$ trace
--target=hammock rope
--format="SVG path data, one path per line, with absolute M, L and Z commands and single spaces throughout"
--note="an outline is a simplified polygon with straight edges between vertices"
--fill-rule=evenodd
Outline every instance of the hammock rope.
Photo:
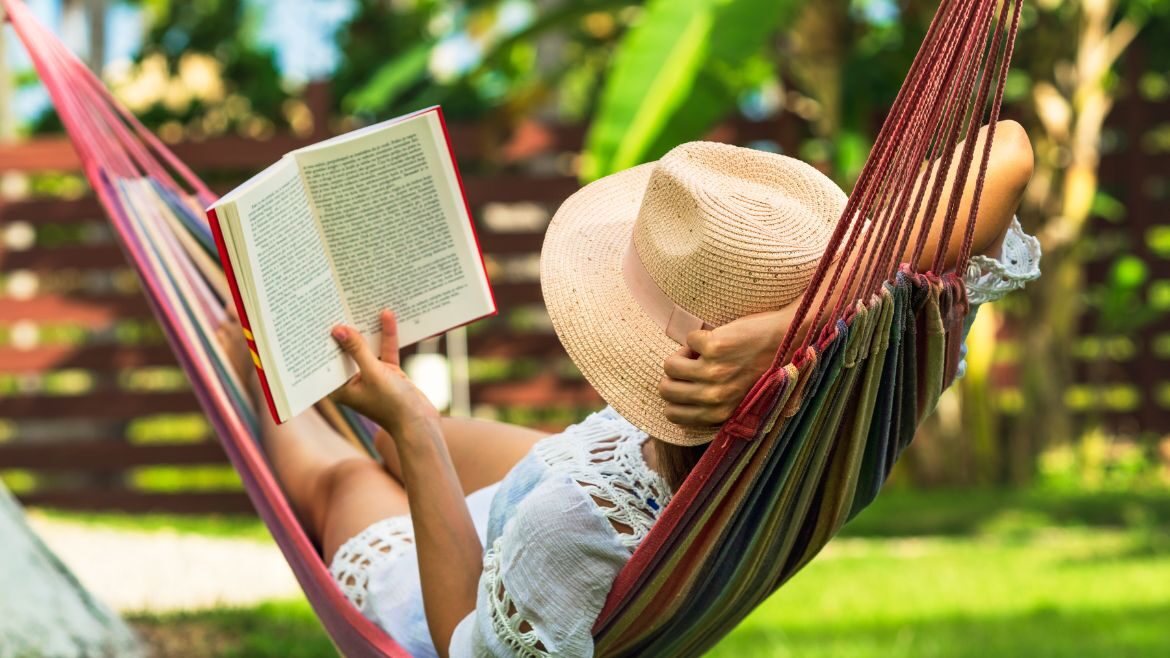
M 872 501 L 897 460 L 956 373 L 967 301 L 961 275 L 971 254 L 974 229 L 1019 22 L 1022 0 L 943 0 L 829 242 L 828 257 L 821 261 L 772 364 L 721 431 L 616 580 L 594 629 L 598 655 L 700 656 L 819 552 L 844 523 Z M 217 196 L 123 105 L 19 0 L 0 0 L 75 144 L 87 176 L 196 395 L 255 506 L 338 649 L 352 658 L 406 655 L 403 649 L 346 601 L 286 500 L 258 445 L 256 413 L 214 336 L 230 294 L 203 211 Z M 325 402 L 317 407 L 346 436 L 369 445 L 374 427 L 364 417 Z M 930 211 L 918 228 L 913 219 L 945 202 L 939 247 L 927 272 L 917 272 L 936 216 Z M 957 230 L 963 189 L 974 184 L 975 198 L 963 228 Z M 958 261 L 948 267 L 944 258 L 956 229 L 961 236 Z M 985 118 L 990 124 L 979 155 L 977 138 Z M 947 178 L 957 182 L 946 195 Z

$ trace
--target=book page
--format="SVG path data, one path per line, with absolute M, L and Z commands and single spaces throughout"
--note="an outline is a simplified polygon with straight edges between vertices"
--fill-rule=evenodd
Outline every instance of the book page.
M 308 148 L 295 152 L 352 320 L 370 342 L 380 333 L 379 314 L 384 307 L 396 312 L 402 346 L 491 313 L 494 308 L 471 225 L 436 112 L 426 112 L 406 121 L 388 123 L 384 129 L 364 133 L 360 139 Z
M 353 374 L 353 369 L 329 334 L 333 325 L 348 322 L 340 292 L 337 288 L 320 234 L 312 217 L 305 191 L 297 168 L 289 161 L 288 166 L 237 199 L 236 205 L 249 273 L 248 279 L 261 313 L 249 315 L 253 325 L 260 323 L 261 331 L 254 331 L 257 342 L 263 340 L 273 363 L 262 363 L 266 369 L 275 368 L 290 415 L 295 415 L 321 399 Z

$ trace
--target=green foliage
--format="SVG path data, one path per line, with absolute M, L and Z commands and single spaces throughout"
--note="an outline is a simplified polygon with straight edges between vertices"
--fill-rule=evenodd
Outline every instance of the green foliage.
M 1058 447 L 1041 456 L 1038 483 L 1041 487 L 1058 491 L 1087 493 L 1148 491 L 1166 487 L 1169 482 L 1155 446 L 1149 442 L 1123 441 L 1097 433 L 1090 433 L 1075 444 Z
M 427 24 L 442 10 L 442 3 L 430 0 L 405 5 L 377 0 L 360 0 L 356 5 L 353 15 L 336 33 L 335 38 L 343 57 L 331 79 L 334 95 L 344 113 L 363 112 L 378 116 L 392 112 L 403 94 L 416 89 L 427 81 L 427 63 L 436 39 L 427 31 Z
M 493 112 L 522 115 L 539 107 L 566 78 L 572 78 L 580 96 L 580 85 L 592 86 L 598 64 L 597 52 L 606 52 L 617 30 L 587 30 L 582 24 L 587 17 L 609 16 L 608 24 L 617 24 L 612 12 L 633 4 L 638 0 L 587 0 L 550 5 L 526 26 L 508 35 L 499 31 L 496 24 L 508 2 L 501 0 L 480 0 L 452 8 L 451 3 L 426 1 L 409 4 L 362 0 L 352 19 L 337 33 L 338 42 L 345 57 L 332 82 L 342 111 L 373 119 L 392 116 L 430 104 L 442 104 L 447 116 L 472 120 Z M 472 67 L 447 79 L 437 79 L 430 68 L 438 48 L 451 38 L 464 39 L 481 53 Z M 537 43 L 548 35 L 558 42 L 559 58 L 541 60 L 537 55 Z M 582 108 L 574 107 L 573 115 L 583 114 Z
M 367 83 L 343 97 L 342 108 L 345 113 L 372 113 L 389 106 L 407 90 L 419 84 L 425 77 L 428 63 L 434 43 L 430 41 L 423 41 L 413 46 L 407 51 L 400 54 L 375 71 Z
M 131 469 L 127 474 L 127 483 L 130 488 L 144 492 L 159 493 L 243 491 L 243 487 L 238 475 L 232 467 L 227 465 L 208 465 L 204 466 L 153 466 Z
M 1161 318 L 1164 314 L 1162 310 L 1149 306 L 1146 302 L 1144 291 L 1149 275 L 1149 269 L 1145 261 L 1134 255 L 1127 254 L 1119 257 L 1114 263 L 1105 282 L 1092 289 L 1089 299 L 1090 305 L 1096 309 L 1098 323 L 1102 331 L 1108 334 L 1129 334 Z
M 742 92 L 761 81 L 763 68 L 750 64 L 759 57 L 767 39 L 800 3 L 796 1 L 766 2 L 756 0 L 651 0 L 616 52 L 596 116 L 588 134 L 581 175 L 585 179 L 594 179 L 658 157 L 677 144 L 697 137 L 728 113 Z
M 282 108 L 289 95 L 282 84 L 274 50 L 259 45 L 256 37 L 258 16 L 251 11 L 246 0 L 202 0 L 196 3 L 171 0 L 145 0 L 143 4 L 151 20 L 138 61 L 157 54 L 164 57 L 172 73 L 176 72 L 184 56 L 195 53 L 208 55 L 220 64 L 222 78 L 229 94 L 237 94 L 248 100 L 249 114 L 265 118 L 278 128 L 288 127 Z M 168 120 L 177 120 L 184 123 L 203 117 L 209 108 L 200 102 L 191 103 L 184 109 L 177 110 L 160 102 L 139 116 L 149 125 L 158 125 Z

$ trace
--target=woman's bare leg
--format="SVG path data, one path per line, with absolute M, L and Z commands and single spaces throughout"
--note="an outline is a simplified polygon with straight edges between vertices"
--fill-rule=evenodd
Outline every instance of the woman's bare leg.
M 278 425 L 264 409 L 260 408 L 258 415 L 262 440 L 270 462 L 296 513 L 311 535 L 320 542 L 326 562 L 330 560 L 340 545 L 373 523 L 388 517 L 410 513 L 405 489 L 374 460 L 344 439 L 314 408 Z M 248 383 L 249 393 L 254 402 L 261 400 L 260 383 L 239 326 L 234 316 L 219 329 L 218 337 L 232 358 L 233 366 Z
M 463 491 L 467 494 L 500 481 L 531 449 L 535 443 L 549 435 L 544 432 L 505 423 L 478 419 L 443 417 L 440 421 L 444 438 Z M 375 437 L 375 446 L 383 458 L 386 468 L 393 476 L 401 481 L 401 472 L 393 441 L 383 429 Z

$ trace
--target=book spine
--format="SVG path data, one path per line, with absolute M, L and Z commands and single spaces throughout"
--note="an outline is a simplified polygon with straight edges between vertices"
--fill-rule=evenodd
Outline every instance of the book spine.
M 482 247 L 479 240 L 474 220 L 467 197 L 459 166 L 456 158 L 443 112 L 439 105 L 432 108 L 436 111 L 451 162 L 460 191 L 464 209 L 469 222 L 472 235 L 475 242 L 476 250 L 485 281 L 488 281 L 488 290 L 492 308 L 491 312 L 464 324 L 469 324 L 483 318 L 494 316 L 498 314 L 498 307 L 486 268 Z
M 278 413 L 269 385 L 268 380 L 259 356 L 258 349 L 237 283 L 217 216 L 214 208 L 208 208 L 207 215 L 219 256 L 240 321 L 244 336 L 247 342 L 253 362 L 257 370 L 268 409 L 272 417 L 277 424 L 283 422 Z

